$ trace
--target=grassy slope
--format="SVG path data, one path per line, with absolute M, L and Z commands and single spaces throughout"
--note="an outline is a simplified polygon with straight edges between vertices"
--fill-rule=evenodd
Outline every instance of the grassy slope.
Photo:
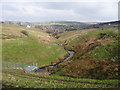
M 28 28 L 20 26 L 11 25 L 3 24 L 2 26 L 2 30 L 4 34 L 10 35 L 14 35 L 18 37 L 27 37 L 20 32 L 23 30 L 24 30 L 28 32 L 29 36 L 29 38 L 35 39 L 39 40 L 38 39 L 42 40 L 45 39 L 49 39 L 49 35 L 42 30 L 34 28 Z
M 95 59 L 99 59 L 108 58 L 114 58 L 112 59 L 117 58 L 118 50 L 118 42 L 114 42 L 116 43 L 109 43 L 99 47 L 95 48 L 96 49 L 89 52 L 86 54 L 84 55 L 87 56 L 93 55 Z M 113 49 L 114 49 L 114 50 L 113 51 Z
M 8 72 L 7 73 L 3 72 L 3 85 L 5 85 L 15 87 L 20 87 L 24 88 L 23 87 L 27 88 L 29 87 L 34 88 L 32 87 L 37 88 L 101 88 L 116 87 L 114 86 L 102 84 L 89 84 L 92 83 L 102 83 L 113 84 L 117 84 L 118 80 L 101 80 L 87 79 L 83 79 L 73 78 L 60 76 L 52 75 L 49 76 L 37 75 L 26 73 L 22 72 L 24 71 L 16 70 L 9 70 L 5 69 L 3 70 Z M 76 81 L 83 82 L 85 83 L 75 83 Z M 73 82 L 66 82 L 68 81 L 75 81 Z M 60 80 L 65 80 L 63 81 L 58 81 Z M 43 78 L 38 78 L 38 77 L 42 77 Z M 22 77 L 24 78 L 21 78 Z
M 38 64 L 39 66 L 47 64 L 50 64 L 51 61 L 57 60 L 58 57 L 63 57 L 64 53 L 65 55 L 65 50 L 64 50 L 58 46 L 48 45 L 49 44 L 38 43 L 38 42 L 33 40 L 25 39 L 22 38 L 22 39 L 13 40 L 9 41 L 3 41 L 3 61 L 16 62 L 24 63 L 28 64 L 33 63 L 33 62 Z
M 83 34 L 87 34 L 88 32 L 95 31 L 96 29 L 84 29 L 84 30 L 76 30 L 76 31 L 70 31 L 70 32 L 63 33 L 61 36 L 58 40 L 56 40 L 57 43 L 64 43 L 65 44 L 64 42 L 68 43 L 67 42 L 75 41 L 78 37 L 81 37 Z M 67 42 L 66 41 L 67 41 Z M 75 44 L 75 43 L 74 44 Z
M 66 52 L 65 50 L 58 46 L 47 44 L 43 43 L 42 40 L 45 39 L 49 39 L 47 34 L 40 30 L 39 31 L 35 29 L 30 29 L 30 30 L 23 27 L 13 26 L 3 25 L 3 33 L 5 34 L 9 34 L 19 36 L 23 36 L 20 38 L 18 37 L 18 38 L 11 40 L 13 39 L 3 39 L 3 61 L 14 62 L 16 62 L 28 64 L 34 63 L 33 62 L 38 64 L 38 66 L 41 66 L 46 64 L 50 64 L 51 61 L 54 61 L 58 59 L 56 58 L 62 57 L 63 57 L 63 56 Z M 27 37 L 21 33 L 20 32 L 21 30 L 25 30 L 28 31 L 29 37 Z M 38 37 L 38 36 L 42 36 L 43 37 Z M 37 41 L 39 40 L 40 42 Z M 33 39 L 35 40 L 32 40 Z
M 117 57 L 118 55 L 117 53 L 118 43 L 117 41 L 119 36 L 117 32 L 118 32 L 118 29 L 116 28 L 112 28 L 106 28 L 102 30 L 89 31 L 83 34 L 83 33 L 79 31 L 73 32 L 69 32 L 67 36 L 67 33 L 62 35 L 62 36 L 59 40 L 59 42 L 64 42 L 62 43 L 66 46 L 65 47 L 75 51 L 76 52 L 73 58 L 67 62 L 60 64 L 64 67 L 60 69 L 62 70 L 61 75 L 73 76 L 74 77 L 89 78 L 106 79 L 114 78 L 114 79 L 118 77 L 118 61 Z M 102 36 L 100 35 L 100 33 L 106 34 L 108 35 Z M 71 37 L 76 35 L 76 37 L 72 38 Z M 62 41 L 64 40 L 65 37 L 66 41 Z
M 56 42 L 64 43 L 65 45 L 65 43 L 71 45 L 73 45 L 82 42 L 80 43 L 85 43 L 86 42 L 91 38 L 97 36 L 99 36 L 100 33 L 106 33 L 112 36 L 111 37 L 114 35 L 112 34 L 117 35 L 118 31 L 118 29 L 116 28 L 109 28 L 111 29 L 107 28 L 106 30 L 102 30 L 92 29 L 87 29 L 83 30 L 73 31 L 66 33 L 68 32 L 64 33 L 63 32 L 63 36 L 62 34 L 61 36 Z

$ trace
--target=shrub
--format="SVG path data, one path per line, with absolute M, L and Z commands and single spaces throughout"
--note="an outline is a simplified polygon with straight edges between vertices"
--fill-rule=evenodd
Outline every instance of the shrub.
M 21 33 L 27 36 L 28 36 L 28 32 L 26 30 L 22 30 Z

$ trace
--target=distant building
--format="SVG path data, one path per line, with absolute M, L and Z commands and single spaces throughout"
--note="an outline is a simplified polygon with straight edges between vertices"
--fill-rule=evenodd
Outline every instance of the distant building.
M 29 26 L 28 24 L 26 28 L 31 28 L 30 24 Z
M 108 25 L 110 26 L 112 24 L 109 23 Z

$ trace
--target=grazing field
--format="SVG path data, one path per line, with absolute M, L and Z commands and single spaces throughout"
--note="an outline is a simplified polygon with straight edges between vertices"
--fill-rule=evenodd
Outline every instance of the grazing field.
M 48 43 L 46 43 L 42 42 L 43 36 L 41 40 L 36 35 L 40 35 L 44 36 L 45 39 L 45 34 L 47 39 L 47 34 L 43 32 L 38 31 L 34 29 L 34 33 L 32 33 L 32 30 L 25 30 L 28 31 L 29 36 L 22 35 L 24 36 L 20 37 L 19 36 L 18 38 L 19 34 L 21 34 L 23 33 L 20 33 L 21 28 L 21 27 L 19 28 L 18 26 L 18 28 L 14 26 L 3 26 L 3 33 L 6 34 L 17 35 L 16 39 L 15 37 L 14 39 L 12 38 L 6 39 L 5 37 L 3 40 L 3 63 L 4 61 L 11 62 L 22 63 L 26 64 L 37 63 L 38 66 L 40 66 L 44 65 L 49 64 L 53 61 L 58 61 L 58 58 L 63 58 L 66 53 L 67 55 L 67 53 L 64 49 L 60 47 L 55 45 L 51 45 Z M 10 30 L 5 30 L 8 29 Z M 37 40 L 39 39 L 39 41 Z
M 45 33 L 43 30 L 35 28 L 28 28 L 21 26 L 13 25 L 3 24 L 2 26 L 2 30 L 3 36 L 1 37 L 5 40 L 7 40 L 19 38 L 23 37 L 24 38 L 28 38 L 32 39 L 45 43 L 51 43 L 49 41 L 53 39 L 53 38 L 48 35 L 50 34 Z M 26 34 L 27 32 L 27 36 Z M 26 33 L 23 33 L 24 32 Z
M 19 39 L 8 41 L 3 41 L 3 63 L 4 61 L 13 62 L 17 62 L 29 64 L 32 63 L 37 63 L 38 65 L 39 66 L 47 64 L 50 64 L 51 61 L 55 61 L 59 58 L 64 56 L 65 52 L 66 53 L 64 49 L 60 48 L 59 46 L 44 44 L 45 43 L 40 43 L 36 41 L 28 39 L 21 38 Z

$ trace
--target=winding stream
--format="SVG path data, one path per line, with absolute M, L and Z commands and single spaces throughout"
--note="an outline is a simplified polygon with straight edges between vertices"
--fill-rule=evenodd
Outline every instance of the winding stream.
M 73 57 L 74 53 L 73 51 L 67 51 L 69 54 L 69 56 L 63 60 L 63 62 L 60 62 L 62 63 L 66 61 Z M 56 65 L 51 65 L 48 67 L 58 68 L 58 64 Z M 59 64 L 60 64 L 61 63 L 59 63 Z
M 54 45 L 60 46 L 60 47 L 65 49 L 69 54 L 69 56 L 65 58 L 62 62 L 56 63 L 58 64 L 46 66 L 42 68 L 38 68 L 37 66 L 31 65 L 33 66 L 29 65 L 30 66 L 26 65 L 28 66 L 18 63 L 14 63 L 6 62 L 1 63 L 3 64 L 2 67 L 8 69 L 19 69 L 30 72 L 37 73 L 44 73 L 48 72 L 46 69 L 46 67 L 51 68 L 56 68 L 54 69 L 59 68 L 58 66 L 59 64 L 64 62 L 72 58 L 75 52 L 73 51 L 68 50 L 63 47 L 62 44 L 51 44 Z M 29 71 L 33 68 L 34 68 L 34 70 L 33 71 Z M 50 71 L 49 73 L 51 73 Z M 37 69 L 35 69 L 35 68 L 36 68 Z
M 73 51 L 71 51 L 67 50 L 67 51 L 69 54 L 69 56 L 63 60 L 64 61 L 60 63 L 62 63 L 68 60 L 73 57 L 73 56 L 75 52 Z M 45 70 L 46 67 L 43 67 L 45 68 L 35 70 L 36 73 L 47 72 L 49 71 Z M 55 65 L 46 66 L 52 68 L 58 68 L 58 64 L 61 64 L 59 63 Z

